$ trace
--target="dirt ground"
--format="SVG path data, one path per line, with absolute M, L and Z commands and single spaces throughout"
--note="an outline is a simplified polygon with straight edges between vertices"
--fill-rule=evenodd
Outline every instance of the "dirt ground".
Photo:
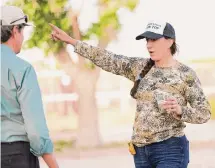
M 65 168 L 73 168 L 71 167 L 80 168 L 114 168 L 134 168 L 134 165 L 132 156 L 128 152 L 126 147 L 120 147 L 118 148 L 95 149 L 91 150 L 66 150 L 62 153 L 60 153 L 56 154 L 59 164 L 60 167 Z M 189 168 L 215 168 L 215 142 L 214 142 L 210 145 L 209 143 L 205 144 L 195 144 L 191 145 L 190 150 L 191 148 L 190 157 L 190 163 L 188 167 Z M 43 161 L 41 159 L 41 168 L 46 168 L 46 167 Z

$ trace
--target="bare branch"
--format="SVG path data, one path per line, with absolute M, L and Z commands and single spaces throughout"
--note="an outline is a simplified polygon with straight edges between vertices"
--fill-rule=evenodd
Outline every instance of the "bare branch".
M 78 21 L 78 16 L 74 13 L 73 12 L 71 8 L 70 13 L 70 14 L 72 25 L 73 38 L 78 39 L 76 40 L 81 40 L 81 34 Z M 79 55 L 78 54 L 78 58 L 79 60 L 78 65 L 79 67 L 83 67 L 84 66 L 85 58 L 84 58 Z

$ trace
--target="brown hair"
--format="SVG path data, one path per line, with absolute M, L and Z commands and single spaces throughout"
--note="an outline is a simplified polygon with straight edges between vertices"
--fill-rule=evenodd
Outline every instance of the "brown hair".
M 134 83 L 134 85 L 130 92 L 130 95 L 135 99 L 137 99 L 133 96 L 136 94 L 137 90 L 138 87 L 141 79 L 144 78 L 147 73 L 148 73 L 155 63 L 154 62 L 152 59 L 148 59 L 150 60 L 148 61 L 143 69 L 139 75 L 139 77 Z
M 170 48 L 171 54 L 173 55 L 177 52 L 179 51 L 178 46 L 175 41 L 175 39 L 171 47 Z M 165 39 L 171 39 L 169 37 L 165 37 Z
M 1 26 L 1 43 L 3 43 L 7 42 L 10 38 L 12 34 L 12 31 L 15 25 L 10 25 L 12 26 Z M 20 25 L 16 25 L 18 29 L 19 32 L 21 32 L 21 29 L 26 25 L 22 24 L 18 24 Z
M 130 95 L 135 99 L 137 99 L 133 96 L 136 94 L 137 90 L 138 87 L 141 79 L 144 78 L 147 73 L 148 73 L 155 63 L 152 59 L 149 59 L 149 60 L 146 64 L 144 68 L 139 75 L 138 79 L 134 82 L 134 85 L 130 92 Z M 177 51 L 178 53 L 178 47 L 175 41 L 174 41 L 171 47 L 170 48 L 171 54 L 174 55 Z
M 177 51 L 178 53 L 178 47 L 175 41 L 174 41 L 171 47 L 170 48 L 171 54 L 174 55 Z

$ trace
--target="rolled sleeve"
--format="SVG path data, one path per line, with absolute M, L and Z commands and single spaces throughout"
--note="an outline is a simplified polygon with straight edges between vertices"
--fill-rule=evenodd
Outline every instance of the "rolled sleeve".
M 40 156 L 46 153 L 52 153 L 53 151 L 53 145 L 50 138 L 49 137 L 49 133 L 44 113 L 41 95 L 41 92 L 38 83 L 36 74 L 32 66 L 28 66 L 30 67 L 27 67 L 20 83 L 20 86 L 18 90 L 18 99 L 24 120 L 24 124 L 30 144 L 31 151 L 34 155 L 39 156 Z
M 40 138 L 40 139 L 36 141 L 32 141 L 31 143 L 31 147 L 30 149 L 31 153 L 32 153 L 36 156 L 41 156 L 46 153 L 53 153 L 53 144 L 51 140 L 49 139 Z M 42 146 L 37 145 L 39 144 Z

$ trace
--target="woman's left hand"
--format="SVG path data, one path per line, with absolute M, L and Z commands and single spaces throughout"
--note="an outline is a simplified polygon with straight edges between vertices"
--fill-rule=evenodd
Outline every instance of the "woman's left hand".
M 164 102 L 162 106 L 163 108 L 164 109 L 168 112 L 166 113 L 172 114 L 174 118 L 179 119 L 181 118 L 182 112 L 181 106 L 179 105 L 176 99 L 172 98 L 171 98 L 169 99 L 168 99 Z

